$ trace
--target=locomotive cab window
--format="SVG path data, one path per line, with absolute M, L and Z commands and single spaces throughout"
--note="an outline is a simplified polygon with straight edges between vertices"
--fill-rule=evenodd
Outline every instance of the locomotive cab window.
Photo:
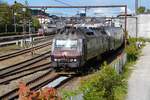
M 94 33 L 92 32 L 86 32 L 87 35 L 94 35 Z
M 69 40 L 56 40 L 55 44 L 55 48 L 68 49 L 77 49 L 77 45 L 78 41 L 77 40 L 73 40 L 67 39 Z

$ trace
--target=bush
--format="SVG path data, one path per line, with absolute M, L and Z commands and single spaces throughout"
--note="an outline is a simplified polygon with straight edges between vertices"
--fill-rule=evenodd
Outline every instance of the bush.
M 127 58 L 129 62 L 134 61 L 138 58 L 139 52 L 139 51 L 136 46 L 137 45 L 132 44 L 132 45 L 127 46 L 125 50 L 127 54 Z
M 136 42 L 139 41 L 137 42 L 142 42 L 141 48 L 142 46 L 143 48 L 145 41 L 146 43 L 145 39 L 141 38 L 136 38 L 138 39 L 134 38 L 129 38 L 128 40 L 129 44 L 126 48 L 125 50 L 127 54 L 127 58 L 129 62 L 131 62 L 137 60 L 138 57 L 140 52 L 140 48 L 137 47 L 136 44 L 137 46 Z
M 129 38 L 128 40 L 129 44 L 136 44 L 137 41 L 145 43 L 146 42 L 144 38 Z
M 68 91 L 70 90 L 65 91 L 67 90 L 61 90 L 61 93 L 63 97 L 62 96 L 62 100 L 70 100 L 70 98 L 79 94 L 81 92 L 78 90 L 70 91 L 72 90 Z
M 118 74 L 117 73 L 111 66 L 105 65 L 103 69 L 100 71 L 96 73 L 98 74 L 96 74 L 90 78 L 92 80 L 88 80 L 88 81 L 84 83 L 83 87 L 80 89 L 83 91 L 84 97 L 85 100 L 116 100 L 116 93 L 115 95 L 116 88 L 123 85 L 122 79 L 120 75 Z

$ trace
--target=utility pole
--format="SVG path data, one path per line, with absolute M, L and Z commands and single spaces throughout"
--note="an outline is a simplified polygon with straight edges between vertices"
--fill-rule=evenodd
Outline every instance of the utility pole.
M 85 18 L 87 13 L 87 8 L 85 8 Z
M 138 2 L 140 0 L 135 0 L 135 13 L 137 16 L 137 10 L 139 5 Z
M 136 42 L 138 39 L 138 17 L 137 16 L 135 17 L 136 21 Z
M 137 42 L 138 34 L 138 17 L 139 16 L 135 16 L 136 22 L 136 40 Z M 135 14 L 137 15 L 139 13 L 137 12 L 139 5 L 139 0 L 135 0 Z
M 32 57 L 34 55 L 35 51 L 34 47 L 32 46 L 34 46 L 33 42 L 33 38 L 31 32 L 32 34 L 31 29 L 31 23 L 32 23 L 30 19 L 29 21 L 29 32 L 31 43 L 31 51 Z

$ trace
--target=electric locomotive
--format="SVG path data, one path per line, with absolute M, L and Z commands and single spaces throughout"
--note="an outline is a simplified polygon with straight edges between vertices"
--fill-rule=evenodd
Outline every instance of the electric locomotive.
M 65 27 L 58 32 L 55 36 L 52 43 L 51 54 L 51 58 L 52 64 L 54 67 L 61 68 L 67 67 L 70 68 L 78 68 L 82 66 L 89 60 L 96 57 L 99 58 L 100 58 L 101 54 L 102 54 L 105 52 L 112 51 L 110 50 L 115 50 L 121 46 L 123 44 L 124 40 L 124 33 L 123 29 L 119 27 L 115 27 L 105 26 L 106 27 L 100 26 L 102 27 Z

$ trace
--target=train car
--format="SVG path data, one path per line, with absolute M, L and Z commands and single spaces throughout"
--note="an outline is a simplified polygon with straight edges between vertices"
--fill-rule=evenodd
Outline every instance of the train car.
M 40 36 L 44 36 L 44 30 L 45 29 L 42 28 L 38 29 L 38 31 L 37 35 Z
M 99 57 L 100 55 L 104 53 L 112 50 L 116 50 L 118 48 L 123 44 L 124 40 L 124 33 L 122 28 L 116 27 L 65 27 L 54 37 L 52 45 L 51 53 L 51 57 L 52 65 L 57 68 L 62 68 L 66 67 L 71 68 L 79 68 L 84 65 L 87 61 L 93 58 Z

